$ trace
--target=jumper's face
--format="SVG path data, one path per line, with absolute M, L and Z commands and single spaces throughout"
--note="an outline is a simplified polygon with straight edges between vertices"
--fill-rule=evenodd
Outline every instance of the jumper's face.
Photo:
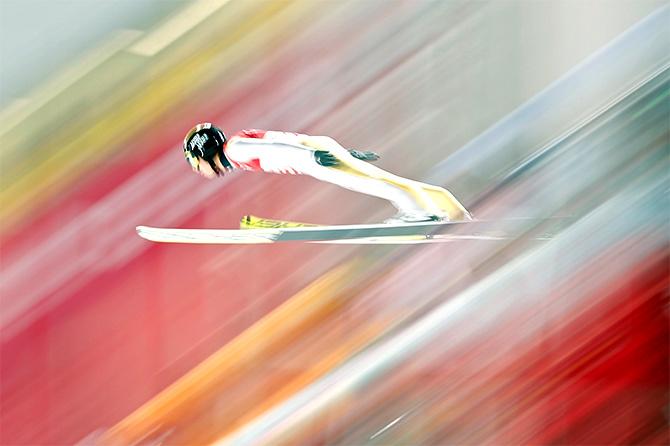
M 222 164 L 218 154 L 215 155 L 213 160 L 217 170 L 213 169 L 209 162 L 196 156 L 190 152 L 185 152 L 185 157 L 193 171 L 209 179 L 215 178 L 218 176 L 223 176 L 227 170 Z

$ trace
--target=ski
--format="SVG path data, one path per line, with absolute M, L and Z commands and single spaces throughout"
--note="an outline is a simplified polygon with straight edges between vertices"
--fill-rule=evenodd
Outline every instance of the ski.
M 282 242 L 382 244 L 423 243 L 436 243 L 460 240 L 506 240 L 520 237 L 530 232 L 532 238 L 540 240 L 549 239 L 558 227 L 562 225 L 563 219 L 530 219 L 484 220 L 444 222 L 429 222 L 394 224 L 319 225 L 261 218 L 252 216 L 244 216 L 241 222 L 242 229 L 184 229 L 138 226 L 137 231 L 140 236 L 150 241 L 168 243 L 213 244 L 262 244 Z M 542 225 L 542 233 L 535 230 Z

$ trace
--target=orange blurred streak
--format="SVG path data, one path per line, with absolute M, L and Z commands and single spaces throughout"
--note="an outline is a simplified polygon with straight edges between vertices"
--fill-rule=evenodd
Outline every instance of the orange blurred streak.
M 260 364 L 295 343 L 311 329 L 320 325 L 353 295 L 347 285 L 356 269 L 357 262 L 350 262 L 321 277 L 240 335 L 182 378 L 106 432 L 99 440 L 100 444 L 116 445 L 121 444 L 133 444 L 153 438 L 168 438 L 171 443 L 179 437 L 178 442 L 199 442 L 218 433 L 222 427 L 218 419 L 216 424 L 209 423 L 213 414 L 207 412 L 217 405 L 223 390 L 244 391 L 245 386 L 239 386 L 240 382 Z M 277 398 L 281 398 L 323 373 L 369 338 L 369 334 L 364 334 L 355 340 L 342 346 L 312 369 L 300 376 L 266 404 L 271 404 Z M 205 417 L 207 422 L 198 422 L 198 417 Z M 239 414 L 236 406 L 234 413 Z
M 267 398 L 263 398 L 248 412 L 222 433 L 221 438 L 217 442 L 226 442 L 227 436 L 233 433 L 238 428 L 249 422 L 274 406 L 287 399 L 300 390 L 316 380 L 341 363 L 370 342 L 383 331 L 384 325 L 375 324 L 361 326 L 351 338 L 342 343 L 331 353 L 281 388 Z M 311 429 L 316 429 L 315 425 L 311 425 Z M 322 420 L 322 424 L 327 421 Z

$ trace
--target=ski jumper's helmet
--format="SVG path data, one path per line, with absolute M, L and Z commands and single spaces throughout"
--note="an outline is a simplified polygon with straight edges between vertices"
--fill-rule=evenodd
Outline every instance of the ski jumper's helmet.
M 187 134 L 184 139 L 183 148 L 185 157 L 193 169 L 197 171 L 200 159 L 207 161 L 217 175 L 222 173 L 215 162 L 215 155 L 218 154 L 222 165 L 227 169 L 232 169 L 232 165 L 226 157 L 223 149 L 227 140 L 222 130 L 214 126 L 210 123 L 201 123 L 192 128 Z

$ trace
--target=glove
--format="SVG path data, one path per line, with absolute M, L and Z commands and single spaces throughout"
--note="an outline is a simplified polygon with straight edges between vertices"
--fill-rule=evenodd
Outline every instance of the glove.
M 370 162 L 378 160 L 380 157 L 377 153 L 370 151 L 360 151 L 353 149 L 347 149 L 352 156 L 360 160 L 366 161 Z
M 340 162 L 333 154 L 328 151 L 322 150 L 315 150 L 313 154 L 315 161 L 320 165 L 327 167 L 332 167 L 339 166 Z

